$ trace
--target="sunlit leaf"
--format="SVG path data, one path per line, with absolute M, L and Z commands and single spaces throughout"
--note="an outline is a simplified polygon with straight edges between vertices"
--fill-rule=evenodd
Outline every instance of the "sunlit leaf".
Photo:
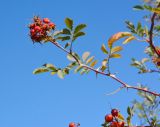
M 126 38 L 123 43 L 124 44 L 128 44 L 126 43 L 132 42 L 130 41 L 137 39 L 133 36 Z
M 59 78 L 63 79 L 64 78 L 64 74 L 62 70 L 58 70 L 57 74 Z
M 87 64 L 91 62 L 92 62 L 92 61 L 94 58 L 94 56 L 90 57 L 86 62 L 86 64 Z
M 103 72 L 106 70 L 107 66 L 102 66 L 100 70 Z
M 150 61 L 149 60 L 149 58 L 144 58 L 140 61 L 143 63 Z
M 121 38 L 128 36 L 129 36 L 133 35 L 129 32 L 119 32 L 113 35 L 113 36 L 109 38 L 108 43 L 108 47 L 111 48 L 112 48 L 114 42 L 120 39 Z
M 46 72 L 50 71 L 49 70 L 45 68 L 37 68 L 39 69 L 35 69 L 33 72 L 33 74 L 38 74 Z
M 111 50 L 111 54 L 121 51 L 123 48 L 120 46 L 115 46 L 117 47 L 113 47 Z
M 74 31 L 74 34 L 80 31 L 86 27 L 86 24 L 80 24 L 77 26 L 76 27 Z
M 67 57 L 67 59 L 73 62 L 76 61 L 74 57 L 72 55 L 68 54 Z
M 66 26 L 71 30 L 72 30 L 73 26 L 73 20 L 69 18 L 66 18 L 65 21 Z
M 87 57 L 88 58 L 90 54 L 90 52 L 84 52 L 82 56 L 82 60 L 85 61 L 86 61 Z
M 42 66 L 44 66 L 49 69 L 53 71 L 56 71 L 57 70 L 56 67 L 55 68 L 53 64 L 45 64 Z
M 56 74 L 58 72 L 56 71 L 52 71 L 51 74 L 52 75 Z
M 112 54 L 111 53 L 110 58 L 121 58 L 121 55 L 119 54 Z
M 106 66 L 106 65 L 108 61 L 108 59 L 104 59 L 102 62 L 102 66 Z
M 104 44 L 102 44 L 101 49 L 104 54 L 108 54 L 108 50 L 107 52 L 106 48 Z
M 152 10 L 151 11 L 155 13 L 160 14 L 160 8 L 152 8 Z
M 73 71 L 76 73 L 80 71 L 83 67 L 84 66 L 79 66 Z
M 90 65 L 92 67 L 93 67 L 97 64 L 97 60 L 93 61 Z

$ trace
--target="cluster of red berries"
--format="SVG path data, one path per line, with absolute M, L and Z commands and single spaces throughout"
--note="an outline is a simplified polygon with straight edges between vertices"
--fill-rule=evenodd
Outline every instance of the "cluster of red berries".
M 112 109 L 111 112 L 111 114 L 106 115 L 105 118 L 105 123 L 110 127 L 124 127 L 124 123 L 125 125 L 124 121 L 119 121 L 118 117 L 119 113 L 120 112 L 116 109 Z
M 47 18 L 42 19 L 37 16 L 36 15 L 33 19 L 33 23 L 29 25 L 30 32 L 30 36 L 34 43 L 35 42 L 40 42 L 44 40 L 47 36 L 47 33 L 50 32 L 50 31 L 55 29 L 55 24 L 52 22 Z

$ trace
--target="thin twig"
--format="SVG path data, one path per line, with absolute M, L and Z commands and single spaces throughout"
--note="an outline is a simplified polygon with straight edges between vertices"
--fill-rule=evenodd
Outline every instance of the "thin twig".
M 114 75 L 112 74 L 110 74 L 100 71 L 89 66 L 81 63 L 77 58 L 76 56 L 75 56 L 67 50 L 60 45 L 58 45 L 60 44 L 54 41 L 56 40 L 50 40 L 52 44 L 53 44 L 58 47 L 58 48 L 62 50 L 68 54 L 70 54 L 76 61 L 79 65 L 87 69 L 91 70 L 97 74 L 101 74 L 102 75 L 107 76 L 115 80 L 121 84 L 123 88 L 124 87 L 128 89 L 132 89 L 139 90 L 144 92 L 149 93 L 156 96 L 160 96 L 160 94 L 158 93 L 147 90 L 147 89 L 134 86 L 131 86 L 126 83 L 122 81 Z

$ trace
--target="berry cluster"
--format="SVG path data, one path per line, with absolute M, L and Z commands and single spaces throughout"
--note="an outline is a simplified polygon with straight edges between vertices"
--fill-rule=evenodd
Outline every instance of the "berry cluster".
M 47 18 L 42 19 L 37 16 L 36 15 L 33 19 L 33 23 L 29 25 L 30 32 L 30 36 L 34 43 L 35 42 L 40 42 L 46 39 L 47 37 L 47 33 L 51 32 L 50 31 L 55 29 L 55 24 L 52 22 Z
M 124 127 L 125 124 L 124 121 L 120 121 L 118 118 L 119 114 L 119 111 L 116 109 L 112 109 L 111 112 L 111 114 L 106 115 L 105 118 L 105 123 L 101 125 L 103 126 L 106 127 Z

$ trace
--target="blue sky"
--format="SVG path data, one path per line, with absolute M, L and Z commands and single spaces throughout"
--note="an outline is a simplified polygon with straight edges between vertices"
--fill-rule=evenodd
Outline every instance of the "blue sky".
M 111 92 L 119 87 L 120 85 L 111 79 L 101 76 L 96 79 L 94 73 L 82 76 L 73 73 L 62 80 L 56 76 L 52 76 L 48 73 L 39 75 L 33 75 L 32 71 L 45 63 L 51 63 L 61 67 L 65 66 L 68 62 L 64 54 L 54 46 L 50 44 L 41 45 L 37 44 L 33 45 L 28 35 L 28 30 L 27 25 L 30 23 L 33 16 L 38 15 L 50 18 L 57 26 L 57 28 L 63 28 L 65 16 L 74 19 L 75 23 L 86 23 L 88 27 L 85 30 L 87 34 L 86 36 L 78 40 L 74 46 L 76 51 L 80 54 L 86 51 L 89 51 L 99 59 L 101 59 L 105 56 L 101 53 L 100 48 L 102 43 L 107 43 L 107 39 L 113 34 L 119 31 L 127 31 L 124 21 L 128 19 L 134 22 L 140 21 L 142 16 L 142 12 L 136 12 L 132 10 L 132 6 L 138 4 L 140 0 L 123 0 L 119 1 L 95 0 L 25 0 L 27 1 L 17 0 L 11 1 L 7 0 L 1 1 L 0 8 L 0 18 L 1 37 L 0 56 L 1 60 L 0 67 L 1 72 L 0 77 L 0 127 L 67 127 L 69 122 L 73 121 L 81 123 L 81 127 L 95 127 L 99 126 L 103 123 L 105 114 L 110 113 L 111 107 L 120 109 L 122 114 L 126 115 L 126 108 L 133 99 L 137 98 L 135 90 L 123 90 L 114 95 L 108 96 L 104 95 Z M 111 67 L 114 72 L 118 72 L 118 76 L 127 83 L 135 85 L 140 82 L 150 86 L 154 90 L 158 89 L 156 83 L 157 75 L 138 75 L 136 70 L 130 67 L 130 58 L 134 56 L 135 58 L 140 59 L 145 55 L 142 50 L 146 45 L 134 42 L 129 45 L 125 46 L 125 50 L 122 51 L 123 57 L 121 60 L 114 60 Z M 155 81 L 150 80 L 150 76 L 155 77 Z

